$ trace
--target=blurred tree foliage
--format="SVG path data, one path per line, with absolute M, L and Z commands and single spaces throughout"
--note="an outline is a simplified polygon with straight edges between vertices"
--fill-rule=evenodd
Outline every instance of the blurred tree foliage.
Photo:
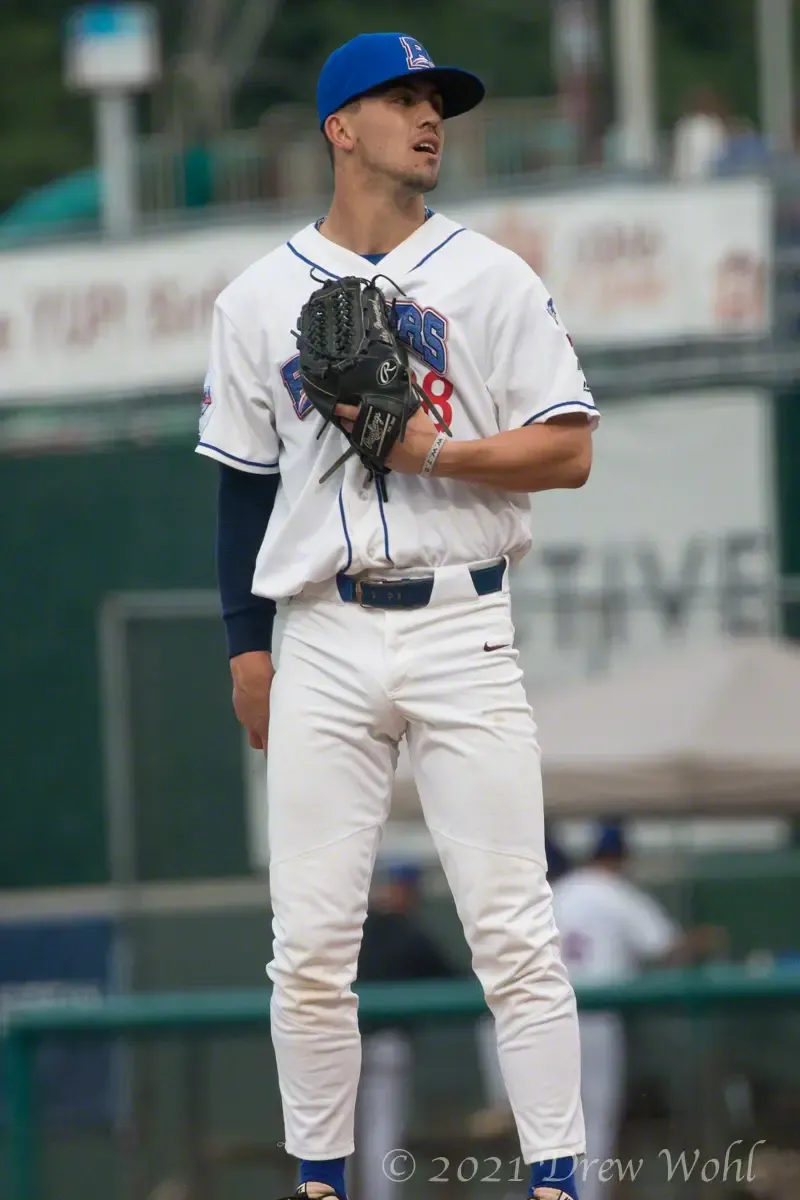
M 85 102 L 67 95 L 62 85 L 60 38 L 60 14 L 65 6 L 52 0 L 0 0 L 0 210 L 7 208 L 20 193 L 92 161 L 91 115 Z
M 755 0 L 657 0 L 656 8 L 658 23 L 659 117 L 664 126 L 670 126 L 680 114 L 688 94 L 699 86 L 711 86 L 728 105 L 732 114 L 757 120 L 758 111 L 755 32 Z M 800 38 L 800 22 L 796 34 Z
M 20 194 L 92 161 L 92 123 L 88 100 L 66 94 L 61 84 L 61 25 L 74 0 L 0 0 L 0 211 Z M 425 43 L 439 61 L 461 63 L 483 74 L 493 95 L 549 95 L 553 89 L 550 36 L 550 0 L 407 0 L 400 19 L 394 0 L 371 0 L 367 25 L 372 30 L 393 30 L 399 23 Z M 753 0 L 656 0 L 658 27 L 658 69 L 661 124 L 670 125 L 681 110 L 687 92 L 699 84 L 712 84 L 726 97 L 733 112 L 756 118 L 756 101 Z M 271 103 L 308 100 L 312 97 L 318 66 L 332 47 L 365 28 L 364 0 L 283 0 L 254 68 L 236 100 L 236 124 L 251 125 Z M 167 56 L 177 52 L 189 14 L 196 13 L 205 0 L 154 0 L 161 16 Z M 607 50 L 609 0 L 599 0 Z M 142 122 L 146 130 L 153 106 L 142 104 Z

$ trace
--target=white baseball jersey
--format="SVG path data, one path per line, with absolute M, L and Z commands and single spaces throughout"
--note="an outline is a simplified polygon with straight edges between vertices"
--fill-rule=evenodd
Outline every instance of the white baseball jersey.
M 377 265 L 325 238 L 313 223 L 247 270 L 220 294 L 214 310 L 211 353 L 197 451 L 250 473 L 280 473 L 280 488 L 255 570 L 253 593 L 279 600 L 299 593 L 306 583 L 322 583 L 338 574 L 385 568 L 426 568 L 524 556 L 531 544 L 529 497 L 447 479 L 389 474 L 387 503 L 356 456 L 322 485 L 318 480 L 347 447 L 342 433 L 330 426 L 318 440 L 322 420 L 302 390 L 294 331 L 302 305 L 326 278 L 388 276 L 378 282 L 389 300 L 398 298 L 399 335 L 408 348 L 413 374 L 458 440 L 482 438 L 566 413 L 583 413 L 595 425 L 599 415 L 568 335 L 541 280 L 518 255 L 436 213 Z
M 680 936 L 679 928 L 655 900 L 626 879 L 594 866 L 587 866 L 575 870 L 557 881 L 553 888 L 554 913 L 561 940 L 561 955 L 572 981 L 584 983 L 617 982 L 634 975 L 643 963 L 664 957 Z

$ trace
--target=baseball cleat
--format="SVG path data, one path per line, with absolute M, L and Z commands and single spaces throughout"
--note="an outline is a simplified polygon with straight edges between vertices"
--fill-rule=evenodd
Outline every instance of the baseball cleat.
M 332 1186 L 323 1183 L 307 1182 L 302 1184 L 290 1195 L 279 1198 L 279 1200 L 295 1200 L 299 1197 L 305 1200 L 327 1200 L 327 1198 L 334 1198 L 334 1200 L 343 1200 Z

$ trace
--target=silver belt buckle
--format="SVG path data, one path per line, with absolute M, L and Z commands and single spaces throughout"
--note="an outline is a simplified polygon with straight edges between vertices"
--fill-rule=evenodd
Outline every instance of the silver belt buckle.
M 364 604 L 363 597 L 363 580 L 360 579 L 355 582 L 354 591 L 355 598 L 358 604 L 363 607 L 370 607 Z
M 363 586 L 365 583 L 380 587 L 391 587 L 391 581 L 383 579 L 360 579 L 355 582 L 354 591 L 355 597 L 360 606 L 365 608 L 382 607 L 379 605 L 371 605 L 364 602 L 363 595 Z

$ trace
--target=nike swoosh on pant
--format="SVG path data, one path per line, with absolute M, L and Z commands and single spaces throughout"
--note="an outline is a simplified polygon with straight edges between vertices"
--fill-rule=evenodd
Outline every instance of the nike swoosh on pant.
M 489 652 L 503 648 L 507 648 L 509 644 L 507 643 L 492 645 L 491 646 L 488 642 L 484 644 L 484 651 Z

